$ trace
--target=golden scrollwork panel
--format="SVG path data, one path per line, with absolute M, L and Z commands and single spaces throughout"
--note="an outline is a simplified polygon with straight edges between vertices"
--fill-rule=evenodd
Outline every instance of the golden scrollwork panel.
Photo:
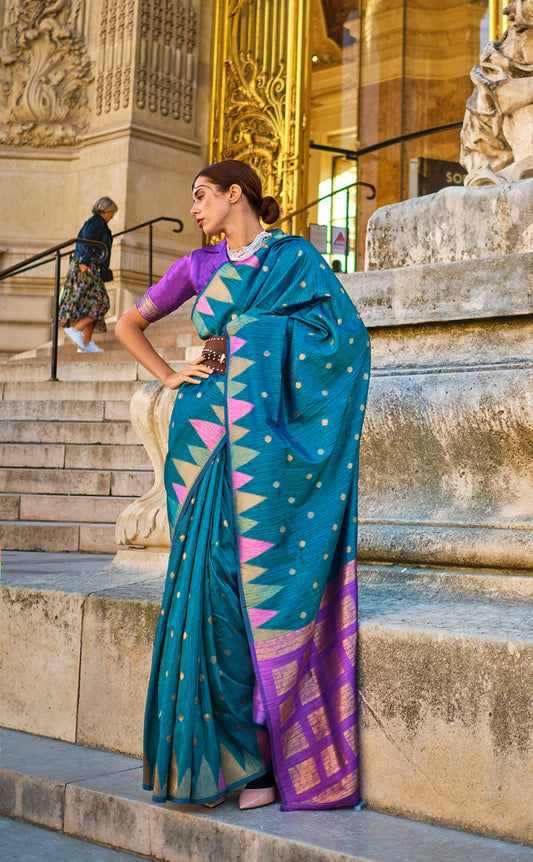
M 276 197 L 286 213 L 294 210 L 304 201 L 308 142 L 308 118 L 310 54 L 310 4 L 304 0 L 222 0 L 215 5 L 210 152 L 211 161 L 227 158 L 243 159 L 253 165 L 263 181 L 265 192 Z

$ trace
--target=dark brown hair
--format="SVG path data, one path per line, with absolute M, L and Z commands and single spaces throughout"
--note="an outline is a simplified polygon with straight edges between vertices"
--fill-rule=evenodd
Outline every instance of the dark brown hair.
M 199 177 L 205 176 L 226 192 L 234 183 L 240 186 L 250 205 L 265 224 L 273 224 L 278 220 L 280 212 L 278 204 L 272 196 L 263 197 L 261 181 L 255 170 L 246 163 L 236 160 L 227 159 L 209 166 L 202 170 L 194 180 L 193 185 Z

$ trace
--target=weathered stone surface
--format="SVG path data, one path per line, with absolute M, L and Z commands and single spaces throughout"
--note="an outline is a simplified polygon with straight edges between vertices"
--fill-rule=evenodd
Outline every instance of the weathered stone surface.
M 471 369 L 494 366 L 494 354 L 498 354 L 509 368 L 515 366 L 522 367 L 530 362 L 533 339 L 533 315 L 521 317 L 498 318 L 491 320 L 467 321 L 456 321 L 400 326 L 382 326 L 372 339 L 372 361 L 375 377 L 382 372 L 405 371 L 409 368 L 427 372 L 439 369 Z
M 155 571 L 164 576 L 168 570 L 169 550 L 162 550 L 126 547 L 119 547 L 112 564 L 113 569 L 123 569 L 143 572 L 146 573 Z
M 34 775 L 19 772 L 10 774 L 11 781 L 4 780 L 0 784 L 0 810 L 3 816 L 26 820 L 37 825 L 58 831 L 62 830 L 63 826 L 64 804 L 64 784 Z
M 106 398 L 115 401 L 129 401 L 140 384 L 136 381 L 95 379 L 87 380 L 61 380 L 59 383 L 37 378 L 36 380 L 25 379 L 5 382 L 3 396 L 4 400 L 34 400 L 61 401 L 66 400 L 83 401 L 95 401 Z M 11 369 L 0 365 L 0 377 L 6 380 Z M 36 366 L 42 378 L 46 378 L 46 373 L 41 367 Z M 100 378 L 100 365 L 96 371 Z M 93 378 L 97 375 L 93 367 Z M 63 365 L 60 372 L 63 377 Z
M 138 442 L 135 434 L 129 422 L 102 422 L 68 423 L 37 421 L 28 422 L 8 420 L 0 422 L 0 442 L 31 442 L 37 439 L 44 443 L 53 443 L 60 442 L 76 444 L 83 444 L 100 443 L 109 445 L 120 444 L 134 444 Z
M 5 400 L 0 402 L 0 419 L 4 420 L 47 421 L 79 421 L 83 418 L 84 422 L 99 422 L 104 419 L 102 402 L 92 401 L 83 401 L 83 409 L 76 401 L 9 401 Z
M 493 835 L 507 836 L 517 841 L 533 842 L 531 803 L 533 788 L 533 726 L 531 720 L 531 693 L 533 689 L 533 642 L 486 640 L 440 635 L 437 649 L 431 634 L 372 628 L 363 624 L 360 637 L 361 743 L 362 780 L 368 802 L 379 809 Z
M 13 444 L 8 447 L 3 447 L 0 451 L 0 467 L 45 468 L 55 468 L 64 466 L 65 456 L 65 447 L 61 445 L 45 445 L 40 444 Z
M 533 314 L 533 252 L 514 255 L 456 262 L 445 262 L 347 275 L 342 279 L 366 326 L 378 330 L 372 334 L 375 342 L 382 338 L 380 328 L 386 326 L 402 326 L 433 322 L 440 325 L 432 329 L 432 336 L 438 337 L 445 331 L 444 326 L 448 321 L 460 321 L 465 325 L 469 322 L 494 320 Z M 491 360 L 500 359 L 499 344 L 491 338 Z M 424 357 L 419 354 L 416 361 L 423 363 Z
M 367 231 L 365 269 L 371 270 L 508 255 L 533 251 L 533 178 L 519 182 L 492 187 L 472 188 L 449 187 L 434 194 L 379 208 L 371 217 Z
M 35 323 L 37 321 L 42 324 L 47 323 L 48 334 L 50 330 L 50 320 L 52 316 L 53 298 L 50 296 L 39 296 L 33 295 L 29 296 L 19 295 L 0 294 L 0 318 L 2 323 L 19 324 Z
M 143 471 L 135 472 L 131 471 L 113 471 L 111 475 L 111 494 L 115 496 L 127 497 L 136 496 L 140 496 L 148 491 L 153 481 L 153 475 L 152 471 Z
M 515 367 L 390 374 L 383 372 L 372 380 L 361 446 L 359 501 L 361 528 L 359 554 L 364 559 L 456 565 L 532 568 L 533 523 L 533 368 Z
M 1 586 L 1 632 L 0 716 L 2 725 L 74 742 L 76 736 L 76 727 L 83 599 L 82 595 L 39 590 L 13 588 Z
M 144 710 L 154 632 L 159 612 L 157 607 L 139 602 L 114 600 L 99 595 L 86 599 L 85 605 L 77 740 L 82 744 L 98 746 L 131 754 L 139 754 L 142 750 L 142 734 Z
M 122 401 L 106 401 L 104 404 L 104 419 L 107 421 L 115 421 L 120 420 L 124 421 L 129 419 L 129 403 Z
M 5 550 L 73 552 L 79 550 L 79 528 L 77 524 L 54 523 L 50 522 L 43 524 L 37 522 L 5 521 L 0 524 L 0 547 Z
M 16 353 L 22 346 L 36 346 L 41 344 L 50 338 L 50 334 L 51 328 L 49 323 L 6 323 L 0 322 L 0 343 L 2 347 L 2 352 L 9 353 Z
M 25 494 L 20 497 L 20 519 L 25 520 L 67 522 L 94 522 L 114 524 L 124 506 L 133 501 L 132 498 L 120 498 L 109 496 L 100 497 L 96 496 L 50 495 Z M 1 500 L 5 498 L 0 498 L 0 514 L 1 512 Z
M 4 494 L 0 496 L 0 520 L 14 520 L 18 519 L 20 511 L 20 496 L 12 494 Z
M 151 466 L 148 456 L 140 445 L 114 445 L 99 444 L 91 446 L 79 446 L 67 445 L 65 455 L 65 468 L 70 469 L 81 468 L 91 470 L 105 469 L 116 470 L 131 470 L 133 465 L 140 470 L 150 470 Z
M 89 524 L 80 524 L 79 531 L 79 550 L 83 552 L 94 553 L 113 554 L 116 550 L 116 545 L 114 535 L 114 524 L 95 523 Z
M 111 473 L 106 470 L 95 471 L 16 468 L 5 468 L 0 475 L 0 491 L 6 491 L 26 493 L 62 493 L 104 495 L 109 494 L 111 485 Z
M 358 672 L 362 697 L 361 740 L 363 794 L 375 808 L 513 840 L 533 843 L 532 823 L 527 808 L 532 789 L 533 723 L 529 702 L 533 684 L 532 584 L 530 577 L 479 575 L 458 571 L 361 566 L 360 579 L 361 650 Z M 76 629 L 82 655 L 77 740 L 87 744 L 140 754 L 144 698 L 163 579 L 109 568 L 107 590 L 104 571 L 99 575 L 99 595 L 57 594 L 60 608 L 69 597 L 84 604 L 84 627 Z M 53 618 L 32 616 L 32 596 L 38 605 L 54 593 L 45 590 L 5 588 L 28 596 L 28 602 L 4 603 L 2 624 L 8 614 L 13 648 L 27 665 L 24 638 L 29 623 L 39 627 L 39 643 L 51 644 L 49 630 L 58 624 Z M 69 816 L 85 838 L 91 820 L 97 841 L 134 815 L 120 806 L 97 820 L 90 814 L 103 803 L 110 784 L 92 787 L 100 799 L 93 799 L 86 813 L 73 810 Z M 24 697 L 33 699 L 31 714 L 44 734 L 40 713 L 47 697 L 40 688 L 23 685 Z M 60 676 L 64 653 L 55 648 L 48 651 L 56 664 L 53 674 L 44 669 L 54 683 Z M 74 590 L 83 574 L 63 576 L 65 585 L 75 576 Z M 81 801 L 83 794 L 73 789 L 73 797 Z

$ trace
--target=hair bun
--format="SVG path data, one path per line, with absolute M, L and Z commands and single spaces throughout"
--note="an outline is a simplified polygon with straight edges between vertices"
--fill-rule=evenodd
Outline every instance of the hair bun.
M 274 224 L 279 218 L 280 212 L 278 204 L 272 196 L 266 196 L 262 198 L 259 211 L 259 214 L 262 221 L 267 224 Z

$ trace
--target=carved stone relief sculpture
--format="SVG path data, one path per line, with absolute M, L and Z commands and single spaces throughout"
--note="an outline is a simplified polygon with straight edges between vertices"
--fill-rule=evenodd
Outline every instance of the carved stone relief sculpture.
M 101 4 L 99 42 L 96 85 L 95 110 L 96 116 L 130 106 L 133 67 L 135 0 L 102 0 Z
M 514 0 L 503 11 L 508 18 L 509 26 L 502 40 L 490 42 L 482 52 L 479 65 L 472 70 L 471 76 L 476 88 L 468 101 L 461 137 L 461 162 L 468 171 L 464 184 L 473 186 L 498 184 L 533 177 L 533 0 Z
M 195 3 L 182 0 L 140 0 L 140 25 L 135 93 L 136 107 L 189 123 L 193 120 L 198 39 L 197 30 L 197 15 Z
M 93 78 L 92 65 L 81 30 L 85 0 L 12 0 L 7 7 L 4 25 L 1 29 L 0 50 L 0 143 L 5 145 L 55 147 L 75 144 L 80 135 L 87 129 L 89 116 L 87 88 Z

